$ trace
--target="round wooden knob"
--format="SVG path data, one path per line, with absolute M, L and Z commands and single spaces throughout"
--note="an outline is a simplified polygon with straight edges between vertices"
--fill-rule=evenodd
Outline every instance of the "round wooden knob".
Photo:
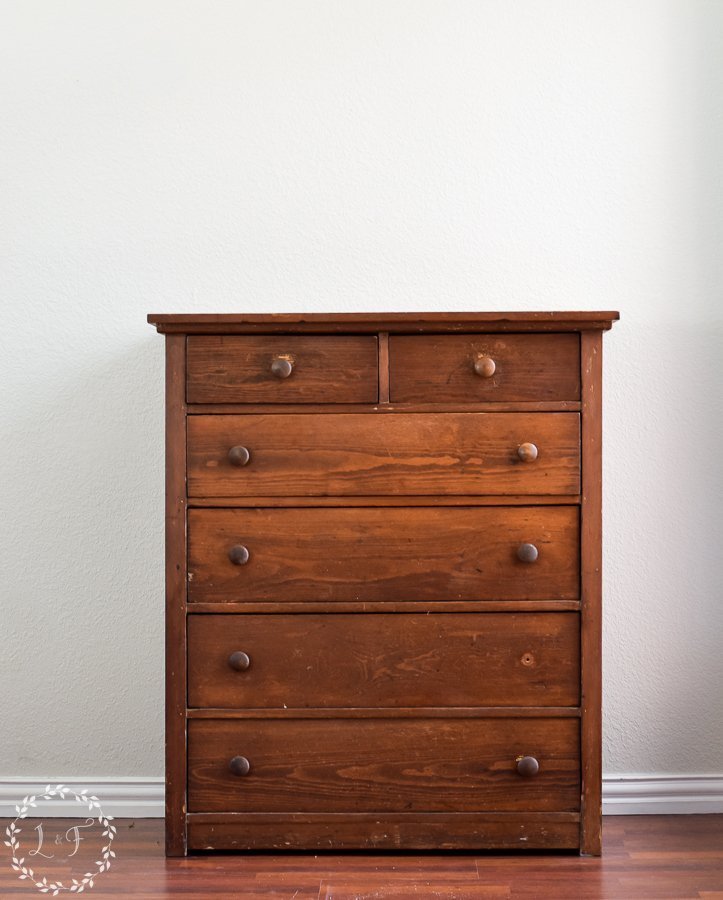
M 484 378 L 489 378 L 493 376 L 496 370 L 496 365 L 494 360 L 488 356 L 479 356 L 474 363 L 474 370 L 477 375 Z
M 229 560 L 235 565 L 245 565 L 249 559 L 249 551 L 244 545 L 235 545 L 229 550 L 228 555 Z
M 250 459 L 250 453 L 248 449 L 240 444 L 231 448 L 228 452 L 228 460 L 232 465 L 240 467 L 247 465 Z
M 292 374 L 293 368 L 293 364 L 289 359 L 280 357 L 273 360 L 271 364 L 271 371 L 274 376 L 280 379 L 288 378 Z
M 250 770 L 250 764 L 248 759 L 242 756 L 234 756 L 229 763 L 229 768 L 232 773 L 237 776 L 245 776 L 249 774 Z
M 524 462 L 531 462 L 536 460 L 538 456 L 538 448 L 534 443 L 528 442 L 524 442 L 517 448 L 517 454 L 519 459 Z
M 245 671 L 249 668 L 251 661 L 249 656 L 244 651 L 235 651 L 228 657 L 228 663 L 231 668 L 238 671 Z
M 538 549 L 534 544 L 528 543 L 523 543 L 518 547 L 517 556 L 519 560 L 525 563 L 534 563 L 538 558 Z
M 516 768 L 519 775 L 523 777 L 534 777 L 539 771 L 539 762 L 535 757 L 529 756 L 522 756 L 516 758 Z

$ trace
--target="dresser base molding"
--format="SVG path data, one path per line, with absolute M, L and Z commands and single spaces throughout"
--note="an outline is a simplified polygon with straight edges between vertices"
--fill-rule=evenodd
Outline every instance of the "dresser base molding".
M 265 813 L 204 814 L 200 813 L 187 816 L 189 851 L 205 852 L 215 850 L 247 851 L 264 850 L 304 851 L 389 850 L 575 850 L 579 848 L 579 815 L 575 813 L 424 814 L 408 813 L 302 813 L 281 815 Z

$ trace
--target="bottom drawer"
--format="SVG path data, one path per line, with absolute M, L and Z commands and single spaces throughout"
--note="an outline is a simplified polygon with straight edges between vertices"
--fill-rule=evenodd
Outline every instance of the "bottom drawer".
M 188 808 L 190 812 L 361 812 L 578 811 L 580 804 L 579 719 L 575 718 L 419 718 L 395 719 L 253 719 L 247 720 L 193 719 L 188 722 Z M 519 757 L 534 757 L 540 767 L 536 774 L 519 774 Z

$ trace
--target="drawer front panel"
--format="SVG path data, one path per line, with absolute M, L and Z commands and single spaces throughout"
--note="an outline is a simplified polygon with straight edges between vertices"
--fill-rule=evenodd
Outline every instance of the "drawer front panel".
M 188 513 L 189 543 L 188 598 L 190 602 L 317 601 L 572 600 L 579 598 L 579 511 L 574 505 L 506 508 L 492 507 L 427 508 L 191 509 Z
M 462 413 L 369 415 L 344 413 L 324 416 L 301 415 L 211 415 L 188 417 L 188 488 L 190 497 L 349 495 L 431 495 L 578 494 L 580 489 L 580 422 L 578 413 Z
M 325 708 L 525 706 L 576 706 L 579 702 L 579 630 L 577 613 L 450 613 L 431 615 L 402 614 L 388 615 L 191 615 L 188 620 L 188 651 L 189 707 L 202 708 Z
M 376 402 L 378 398 L 378 367 L 377 338 L 372 336 L 190 336 L 187 340 L 187 402 L 192 403 L 351 403 Z
M 461 335 L 391 336 L 389 341 L 390 359 L 390 398 L 392 402 L 556 401 L 576 401 L 580 399 L 580 368 L 579 339 L 576 334 L 518 334 L 500 335 L 471 334 Z
M 554 718 L 420 719 L 392 720 L 387 719 L 267 720 L 189 720 L 188 725 L 188 799 L 190 812 L 360 811 L 576 811 L 580 806 L 579 720 Z M 519 775 L 517 759 L 528 756 L 536 758 L 540 769 L 532 778 Z M 248 762 L 248 774 L 233 774 L 230 761 L 238 757 Z

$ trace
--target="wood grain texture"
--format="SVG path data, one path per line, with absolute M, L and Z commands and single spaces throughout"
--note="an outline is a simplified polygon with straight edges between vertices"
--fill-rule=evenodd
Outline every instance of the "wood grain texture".
M 577 719 L 445 719 L 420 717 L 396 722 L 390 719 L 296 720 L 193 720 L 188 721 L 189 812 L 357 812 L 578 811 L 580 786 L 579 723 Z M 516 771 L 517 756 L 534 755 L 540 762 L 539 775 L 523 779 Z M 229 772 L 229 760 L 240 753 L 250 761 L 252 771 L 242 779 Z
M 200 497 L 338 495 L 388 495 L 523 494 L 578 495 L 580 488 L 580 448 L 579 415 L 575 413 L 441 413 L 437 414 L 401 414 L 379 418 L 358 414 L 312 417 L 301 415 L 191 416 L 188 422 L 188 495 Z M 228 458 L 229 449 L 242 444 L 251 453 L 248 465 L 234 466 Z M 539 456 L 532 462 L 521 461 L 517 449 L 526 442 L 534 442 Z
M 408 509 L 189 509 L 189 598 L 190 602 L 299 601 L 398 601 L 579 599 L 578 511 L 576 507 L 456 508 L 418 508 Z M 521 543 L 532 542 L 539 548 L 539 560 L 531 564 L 518 561 L 516 551 Z M 249 548 L 249 563 L 235 567 L 227 558 L 231 547 L 240 543 Z
M 188 338 L 187 385 L 187 403 L 319 403 L 323 402 L 352 403 L 378 402 L 378 369 L 377 338 L 372 336 L 329 336 L 325 337 L 290 335 L 279 336 L 192 336 Z M 279 378 L 273 374 L 271 367 L 275 359 L 287 360 L 294 365 L 291 377 Z
M 581 853 L 599 855 L 601 851 L 602 781 L 602 673 L 601 669 L 602 649 L 602 349 L 602 335 L 598 332 L 584 332 L 581 337 L 582 402 L 582 436 L 584 460 L 581 517 L 581 575 L 582 743 L 583 747 L 582 784 Z
M 271 813 L 247 813 L 231 815 L 201 813 L 188 815 L 189 849 L 202 851 L 215 850 L 304 850 L 308 851 L 349 850 L 392 850 L 400 848 L 423 850 L 466 850 L 493 849 L 504 850 L 577 849 L 579 836 L 579 816 L 575 813 L 455 813 L 437 814 L 428 812 L 423 814 L 409 813 L 295 813 L 282 815 Z M 469 897 L 480 897 L 479 886 L 472 883 Z M 379 898 L 388 896 L 389 884 L 387 880 Z M 458 898 L 459 894 L 455 892 L 442 896 Z
M 238 314 L 148 314 L 148 321 L 162 332 L 229 334 L 238 333 L 358 333 L 386 331 L 391 333 L 458 332 L 480 331 L 489 332 L 512 332 L 579 331 L 586 328 L 608 330 L 620 314 L 614 311 L 516 311 L 512 312 L 442 312 L 374 313 Z
M 272 707 L 389 707 L 576 706 L 579 702 L 579 634 L 577 613 L 477 614 L 426 615 L 364 615 L 222 616 L 190 615 L 188 621 L 189 706 L 225 708 Z M 229 664 L 229 656 L 240 649 L 252 660 L 247 671 L 234 671 Z
M 166 848 L 168 856 L 183 856 L 186 851 L 185 815 L 186 811 L 186 629 L 186 477 L 185 338 L 180 335 L 166 335 L 166 503 L 165 564 L 166 588 L 166 718 L 165 741 L 166 769 Z
M 389 403 L 389 378 L 390 374 L 389 369 L 389 333 L 383 331 L 378 334 L 379 362 L 379 403 L 385 405 Z
M 520 401 L 574 401 L 580 398 L 579 337 L 575 334 L 500 335 L 469 334 L 457 335 L 390 336 L 390 398 L 391 402 Z M 494 374 L 490 377 L 480 377 L 475 371 L 475 363 L 481 356 L 493 362 Z

